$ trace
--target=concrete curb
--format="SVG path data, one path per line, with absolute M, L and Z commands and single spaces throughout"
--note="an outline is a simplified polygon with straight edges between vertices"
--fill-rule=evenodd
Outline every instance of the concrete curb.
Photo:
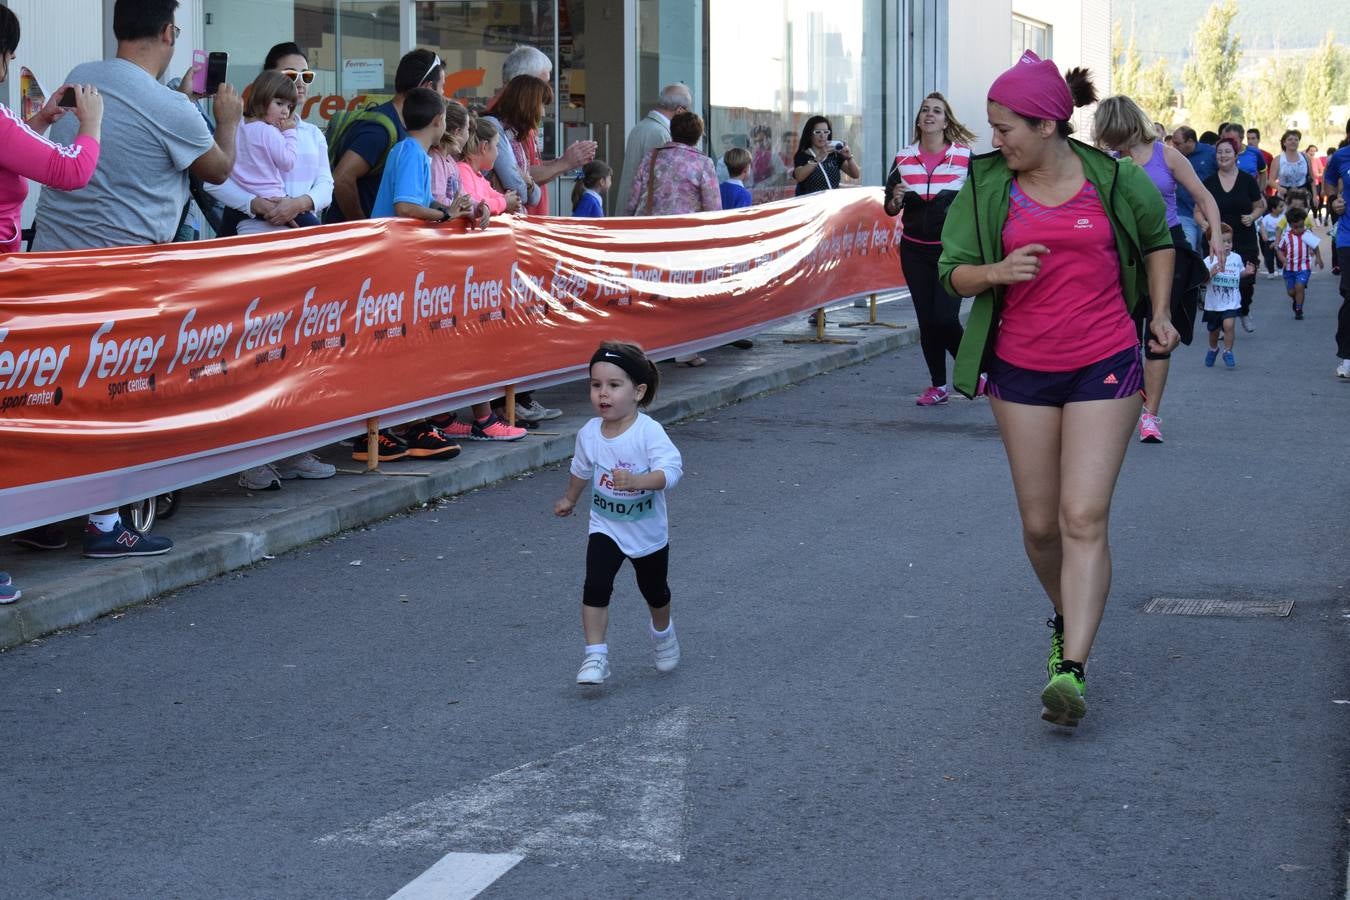
M 569 427 L 559 435 L 525 439 L 498 455 L 454 460 L 445 469 L 411 477 L 352 478 L 352 489 L 325 501 L 262 516 L 241 527 L 213 531 L 176 541 L 174 550 L 163 556 L 113 561 L 86 568 L 77 567 L 34 592 L 26 590 L 20 602 L 0 609 L 0 649 L 12 647 L 255 563 L 324 538 L 405 511 L 437 497 L 458 494 L 567 459 L 574 446 L 576 427 Z M 740 369 L 667 394 L 648 412 L 664 423 L 679 421 L 916 343 L 917 328 L 876 332 L 849 329 L 856 344 L 822 346 L 805 359 L 768 359 L 761 369 Z M 782 335 L 762 335 L 766 344 Z

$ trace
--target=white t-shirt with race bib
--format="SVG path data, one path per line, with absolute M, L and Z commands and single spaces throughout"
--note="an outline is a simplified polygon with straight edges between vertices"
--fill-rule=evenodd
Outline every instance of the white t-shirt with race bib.
M 1239 285 L 1245 264 L 1237 253 L 1230 251 L 1226 258 L 1224 271 L 1212 275 L 1205 294 L 1204 309 L 1209 312 L 1236 310 L 1241 308 L 1241 300 Z M 1206 266 L 1212 268 L 1217 262 L 1217 257 L 1212 256 L 1205 259 Z
M 658 470 L 665 472 L 667 490 L 674 487 L 682 475 L 682 457 L 660 424 L 640 411 L 636 420 L 624 433 L 615 438 L 605 438 L 601 430 L 602 420 L 594 417 L 578 433 L 570 471 L 573 476 L 591 481 L 592 493 L 589 533 L 600 533 L 610 536 L 627 557 L 642 557 L 658 551 L 668 543 L 668 524 L 665 491 L 620 491 L 613 488 L 612 472 L 623 469 L 639 475 Z

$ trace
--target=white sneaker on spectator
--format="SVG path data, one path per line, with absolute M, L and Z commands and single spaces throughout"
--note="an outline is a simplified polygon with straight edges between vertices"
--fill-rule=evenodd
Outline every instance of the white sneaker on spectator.
M 247 470 L 239 475 L 238 484 L 247 490 L 254 491 L 272 491 L 281 489 L 280 479 L 275 469 L 270 465 L 264 465 Z
M 607 654 L 593 653 L 586 656 L 576 678 L 577 684 L 590 685 L 602 684 L 610 674 L 610 669 L 607 659 Z
M 326 479 L 334 476 L 336 472 L 336 467 L 321 461 L 310 452 L 278 461 L 271 466 L 278 477 L 283 480 L 300 479 Z
M 1244 331 L 1248 333 L 1253 333 L 1255 330 L 1253 318 L 1250 314 L 1245 316 L 1240 316 L 1240 322 Z
M 534 422 L 542 421 L 560 417 L 563 412 L 559 409 L 549 408 L 542 405 L 536 400 L 532 399 L 528 404 L 516 403 L 516 418 Z
M 1337 367 L 1336 374 L 1338 378 L 1350 380 L 1350 359 L 1342 359 L 1341 364 Z

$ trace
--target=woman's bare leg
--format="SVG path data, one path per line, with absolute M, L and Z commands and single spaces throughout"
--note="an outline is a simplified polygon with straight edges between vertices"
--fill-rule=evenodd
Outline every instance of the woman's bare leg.
M 1062 548 L 1060 530 L 1061 421 L 1064 411 L 1057 407 L 1013 403 L 991 397 L 991 405 L 1005 445 L 1023 527 L 1024 548 L 1038 579 L 1057 612 L 1063 614 L 1061 599 Z

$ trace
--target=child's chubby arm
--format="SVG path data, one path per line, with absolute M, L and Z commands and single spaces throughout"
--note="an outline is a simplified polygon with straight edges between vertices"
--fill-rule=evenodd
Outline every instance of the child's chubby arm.
M 627 470 L 618 469 L 613 472 L 612 478 L 615 489 L 623 491 L 657 491 L 664 490 L 667 485 L 667 476 L 663 470 L 657 469 L 640 475 Z
M 1313 256 L 1318 270 L 1322 270 L 1325 268 L 1322 255 L 1319 247 L 1313 249 Z
M 571 515 L 580 496 L 590 482 L 575 475 L 570 475 L 568 486 L 564 495 L 554 503 L 554 514 L 558 517 L 566 517 Z

